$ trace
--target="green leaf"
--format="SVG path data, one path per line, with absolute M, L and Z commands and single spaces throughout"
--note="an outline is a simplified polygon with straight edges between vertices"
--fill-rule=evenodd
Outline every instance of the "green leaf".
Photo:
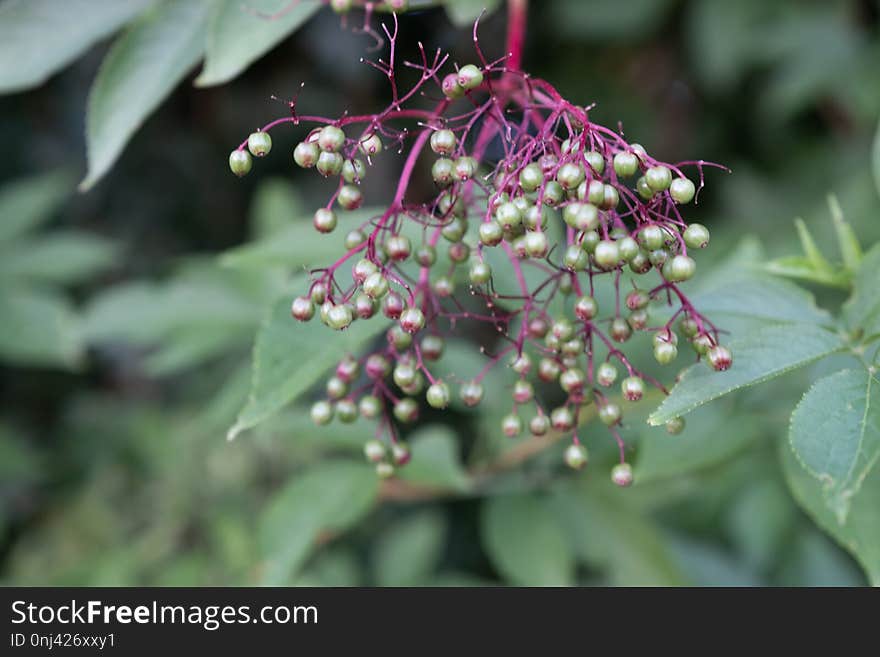
M 353 526 L 367 514 L 375 502 L 378 491 L 378 480 L 372 469 L 365 465 L 341 461 L 324 463 L 302 474 L 298 475 L 271 499 L 259 520 L 259 538 L 264 561 L 262 565 L 261 582 L 265 585 L 280 585 L 288 582 L 304 563 L 321 531 L 342 532 Z
M 493 565 L 511 584 L 523 586 L 568 586 L 574 583 L 575 560 L 570 543 L 545 498 L 524 494 L 511 495 L 501 495 L 489 498 L 484 503 L 481 515 L 481 532 L 483 544 Z
M 237 268 L 255 268 L 275 266 L 298 267 L 320 264 L 339 255 L 340 249 L 340 237 L 335 233 L 321 234 L 314 229 L 310 218 L 295 215 L 295 207 L 290 209 L 290 223 L 264 239 L 229 250 L 220 257 L 220 265 Z M 346 213 L 340 219 L 353 228 L 377 214 L 377 210 L 368 208 Z
M 250 228 L 252 235 L 258 238 L 266 238 L 276 234 L 293 222 L 306 221 L 302 200 L 291 181 L 284 178 L 268 178 L 257 187 L 249 212 Z
M 33 280 L 38 282 L 75 283 L 88 278 L 113 264 L 118 253 L 115 244 L 103 238 L 76 231 L 54 231 L 50 234 L 42 237 L 16 241 L 5 248 L 0 243 L 0 279 L 17 278 Z
M 626 501 L 627 490 L 610 489 L 610 484 L 582 480 L 578 481 L 569 480 L 556 487 L 552 496 L 553 510 L 568 533 L 581 560 L 606 571 L 612 583 L 618 586 L 675 586 L 687 584 L 688 580 L 656 525 Z
M 760 435 L 762 424 L 755 419 L 735 417 L 729 404 L 718 403 L 698 410 L 688 417 L 685 430 L 673 439 L 664 431 L 653 427 L 644 427 L 639 438 L 638 456 L 635 467 L 635 482 L 639 484 L 676 477 L 723 463 L 740 453 Z
M 195 82 L 197 86 L 211 86 L 227 82 L 236 77 L 255 61 L 294 31 L 322 7 L 320 2 L 302 2 L 292 3 L 287 0 L 252 0 L 244 4 L 239 0 L 217 0 L 208 27 L 205 68 Z
M 485 12 L 484 17 L 497 10 L 500 4 L 500 0 L 445 0 L 444 5 L 447 14 L 451 22 L 459 28 L 472 28 L 476 20 Z
M 850 283 L 850 278 L 844 271 L 826 270 L 817 270 L 805 256 L 786 256 L 767 262 L 763 269 L 768 273 L 793 279 L 807 281 L 823 285 L 845 289 L 849 289 Z
M 417 430 L 408 440 L 411 450 L 411 459 L 409 464 L 398 472 L 398 477 L 403 480 L 425 486 L 464 492 L 470 488 L 471 484 L 465 471 L 462 467 L 458 453 L 459 447 L 455 432 L 451 428 L 443 426 L 429 426 Z
M 861 247 L 850 224 L 845 219 L 841 208 L 836 196 L 832 194 L 828 196 L 828 202 L 834 227 L 845 268 L 849 272 L 854 272 L 858 270 L 862 257 Z
M 72 191 L 72 180 L 68 173 L 55 171 L 50 173 L 5 183 L 0 189 L 0 242 L 8 241 L 21 235 L 50 218 Z
M 285 297 L 274 304 L 258 332 L 253 352 L 251 389 L 248 400 L 227 435 L 230 440 L 274 414 L 308 390 L 343 353 L 358 350 L 370 339 L 387 327 L 387 323 L 379 319 L 356 321 L 348 328 L 337 333 L 321 324 L 317 319 L 306 324 L 297 323 L 290 315 L 290 297 Z
M 824 257 L 816 244 L 805 223 L 802 218 L 796 218 L 795 224 L 800 242 L 805 255 L 812 266 L 817 271 L 827 271 L 831 270 L 831 265 Z
M 850 369 L 838 372 L 817 381 L 805 395 L 792 414 L 789 436 L 790 444 L 802 466 L 816 478 L 821 485 L 828 505 L 841 523 L 845 522 L 852 497 L 857 494 L 864 479 L 880 458 L 880 407 L 875 398 L 878 393 L 878 383 L 874 376 L 865 370 Z
M 780 444 L 780 453 L 786 480 L 796 500 L 816 522 L 823 529 L 836 539 L 838 543 L 850 552 L 865 570 L 872 585 L 880 587 L 880 515 L 877 511 L 877 502 L 880 498 L 880 468 L 875 467 L 865 478 L 859 492 L 850 500 L 850 509 L 844 522 L 840 523 L 826 503 L 821 483 L 801 466 L 788 444 Z
M 64 297 L 51 291 L 16 287 L 18 288 L 0 288 L 0 343 L 0 360 L 22 365 L 76 367 L 82 354 L 82 346 L 75 316 L 70 305 Z
M 414 516 L 406 517 L 384 531 L 372 550 L 375 577 L 379 586 L 412 586 L 420 584 L 433 572 L 445 547 L 446 522 L 443 516 L 434 511 L 426 511 Z
M 51 75 L 67 65 L 93 44 L 113 33 L 143 10 L 151 0 L 28 0 L 9 0 L 0 6 L 0 93 L 21 91 L 41 84 Z
M 875 244 L 864 257 L 854 279 L 852 296 L 844 305 L 844 316 L 850 329 L 854 332 L 860 332 L 865 339 L 872 337 L 880 333 L 880 244 Z
M 844 348 L 845 344 L 839 335 L 813 325 L 775 325 L 753 332 L 730 344 L 734 359 L 733 366 L 728 371 L 714 372 L 704 363 L 697 363 L 684 372 L 679 382 L 660 406 L 648 419 L 649 424 L 659 425 L 675 417 L 683 415 L 704 404 L 723 395 L 742 388 L 760 383 L 813 362 Z
M 789 282 L 765 276 L 751 275 L 727 281 L 692 295 L 691 302 L 704 314 L 714 319 L 718 315 L 742 317 L 768 322 L 798 322 L 830 325 L 834 322 L 828 312 L 816 306 L 813 295 L 799 287 Z
M 872 153 L 872 167 L 873 175 L 878 194 L 880 194 L 880 123 L 878 123 L 878 128 L 874 139 Z
M 113 46 L 103 62 L 89 95 L 86 136 L 89 166 L 87 176 L 80 185 L 81 190 L 89 189 L 110 169 L 131 137 L 155 108 L 163 101 L 202 57 L 207 9 L 202 0 L 163 0 L 135 23 Z

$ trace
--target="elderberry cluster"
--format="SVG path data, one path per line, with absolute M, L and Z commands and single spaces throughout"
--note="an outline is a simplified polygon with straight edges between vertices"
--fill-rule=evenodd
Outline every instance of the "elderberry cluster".
M 349 212 L 363 205 L 361 188 L 375 159 L 395 150 L 406 155 L 398 185 L 387 206 L 347 229 L 341 257 L 329 267 L 313 270 L 309 290 L 292 301 L 292 316 L 303 323 L 316 317 L 329 328 L 342 331 L 356 321 L 390 322 L 383 345 L 366 354 L 344 356 L 327 382 L 325 397 L 311 408 L 315 423 L 351 422 L 360 417 L 378 421 L 377 438 L 367 442 L 364 451 L 381 476 L 390 476 L 411 457 L 397 427 L 417 421 L 422 400 L 435 409 L 446 409 L 455 393 L 467 407 L 476 407 L 488 393 L 482 381 L 494 366 L 508 366 L 512 373 L 511 410 L 500 422 L 503 435 L 573 433 L 564 461 L 575 470 L 585 466 L 589 455 L 578 433 L 584 413 L 594 414 L 618 443 L 621 458 L 610 474 L 615 484 L 630 485 L 633 477 L 618 430 L 626 404 L 641 401 L 649 385 L 666 393 L 665 385 L 636 369 L 623 348 L 639 332 L 652 340 L 655 361 L 666 366 L 677 360 L 680 338 L 690 343 L 697 357 L 719 372 L 732 366 L 731 351 L 719 343 L 719 330 L 691 304 L 680 286 L 697 272 L 691 253 L 709 246 L 707 227 L 683 220 L 681 209 L 693 201 L 699 188 L 683 169 L 694 168 L 701 186 L 705 161 L 670 164 L 655 159 L 640 145 L 589 119 L 589 109 L 566 100 L 548 83 L 484 58 L 477 43 L 478 62 L 441 75 L 448 58 L 438 51 L 431 61 L 420 46 L 421 62 L 405 62 L 422 76 L 405 94 L 397 89 L 394 58 L 396 33 L 385 30 L 391 44 L 391 59 L 371 64 L 390 79 L 393 99 L 387 110 L 376 114 L 331 119 L 292 114 L 256 132 L 230 155 L 230 167 L 237 176 L 250 172 L 253 157 L 265 156 L 273 145 L 267 130 L 281 123 L 318 124 L 293 148 L 293 162 L 337 183 L 328 203 L 314 212 L 313 225 L 321 233 L 332 233 Z M 466 323 L 490 324 L 499 338 L 478 348 L 485 362 L 474 378 L 444 381 L 432 374 L 433 364 L 444 356 L 445 339 Z M 407 198 L 416 167 L 429 168 L 436 190 L 429 198 Z M 651 306 L 658 302 L 672 307 L 659 323 L 651 323 Z M 599 304 L 597 285 L 612 287 L 614 303 Z M 669 434 L 681 433 L 685 422 L 679 417 L 666 424 Z M 515 283 L 517 294 L 501 293 L 500 282 Z M 431 108 L 416 106 L 422 98 L 434 100 Z

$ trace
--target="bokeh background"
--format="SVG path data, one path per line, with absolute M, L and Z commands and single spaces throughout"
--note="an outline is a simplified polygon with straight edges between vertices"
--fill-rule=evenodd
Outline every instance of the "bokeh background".
M 562 472 L 557 446 L 524 455 L 496 438 L 500 407 L 429 415 L 409 437 L 418 450 L 411 486 L 378 485 L 358 454 L 371 429 L 361 423 L 317 430 L 299 405 L 229 443 L 224 437 L 246 393 L 254 331 L 296 268 L 277 258 L 267 264 L 242 244 L 265 244 L 292 222 L 305 221 L 327 190 L 293 166 L 288 154 L 301 134 L 277 131 L 274 152 L 241 181 L 229 175 L 227 153 L 250 131 L 287 110 L 269 96 L 290 97 L 303 81 L 302 111 L 326 115 L 383 108 L 388 90 L 382 77 L 358 61 L 371 41 L 324 8 L 230 83 L 194 88 L 195 69 L 137 132 L 110 173 L 85 194 L 75 191 L 86 165 L 84 128 L 89 89 L 112 40 L 101 41 L 39 87 L 0 96 L 0 401 L 0 582 L 29 585 L 236 585 L 274 583 L 303 585 L 550 584 L 864 585 L 859 564 L 802 511 L 786 483 L 779 455 L 791 409 L 805 389 L 806 373 L 715 404 L 694 416 L 687 433 L 677 439 L 650 433 L 634 418 L 628 433 L 637 450 L 637 487 L 617 492 L 605 483 L 612 453 L 599 430 L 590 438 L 595 464 L 580 474 Z M 579 103 L 597 103 L 592 119 L 616 127 L 666 161 L 702 158 L 727 164 L 733 174 L 711 172 L 693 215 L 714 232 L 705 268 L 746 247 L 774 256 L 798 251 L 793 219 L 800 216 L 834 257 L 826 194 L 834 192 L 864 245 L 880 239 L 880 204 L 871 177 L 870 152 L 880 110 L 880 4 L 871 0 L 533 0 L 524 66 Z M 458 63 L 473 61 L 469 29 L 452 23 L 443 7 L 429 6 L 402 16 L 400 47 L 412 55 L 416 41 L 450 50 Z M 388 156 L 371 172 L 366 203 L 382 203 L 401 161 Z M 483 49 L 500 57 L 505 23 L 503 8 L 485 16 L 481 30 Z M 833 308 L 842 299 L 818 289 L 819 300 Z

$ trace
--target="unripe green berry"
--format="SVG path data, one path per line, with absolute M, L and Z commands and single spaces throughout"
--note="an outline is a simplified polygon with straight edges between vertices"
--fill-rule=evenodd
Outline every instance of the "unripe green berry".
M 525 237 L 525 245 L 528 255 L 534 258 L 542 258 L 547 255 L 549 248 L 549 242 L 545 233 L 534 231 L 528 231 Z
M 422 244 L 416 249 L 415 258 L 419 265 L 425 267 L 431 267 L 436 261 L 436 248 L 429 244 Z
M 457 242 L 450 245 L 448 249 L 448 254 L 451 261 L 457 264 L 465 262 L 468 258 L 470 254 L 470 247 L 463 242 Z
M 407 259 L 411 253 L 411 243 L 409 239 L 406 235 L 392 235 L 386 240 L 385 249 L 389 257 L 395 261 L 402 261 Z
M 545 183 L 542 195 L 542 204 L 551 207 L 556 207 L 565 198 L 565 192 L 562 186 L 554 180 L 550 180 Z
M 596 206 L 603 206 L 605 201 L 605 184 L 600 180 L 593 180 L 588 183 L 586 194 L 586 199 L 592 204 Z
M 473 407 L 479 404 L 483 397 L 484 392 L 482 384 L 473 381 L 463 384 L 460 390 L 460 397 L 464 404 L 469 407 Z
M 580 444 L 571 444 L 566 449 L 564 455 L 564 459 L 567 466 L 575 470 L 581 470 L 588 463 L 588 453 L 585 447 Z
M 331 307 L 328 312 L 328 325 L 335 330 L 344 330 L 353 322 L 353 314 L 351 308 L 345 304 L 339 304 Z
M 397 324 L 388 329 L 387 338 L 389 343 L 397 352 L 401 353 L 407 350 L 411 347 L 413 340 L 413 336 L 405 331 Z M 407 385 L 412 385 L 413 381 Z
M 367 276 L 364 281 L 363 286 L 364 293 L 373 299 L 381 299 L 389 290 L 389 285 L 387 280 L 383 274 L 377 271 Z
M 657 362 L 662 365 L 666 365 L 672 362 L 676 358 L 678 351 L 676 345 L 669 343 L 658 343 L 654 345 L 653 353 L 654 357 Z
M 341 154 L 334 152 L 322 151 L 319 156 L 315 168 L 324 177 L 339 175 L 342 169 L 343 163 L 343 158 Z
M 533 163 L 524 167 L 520 173 L 519 178 L 520 185 L 525 192 L 530 193 L 535 191 L 544 183 L 544 175 L 539 165 Z
M 654 195 L 654 190 L 649 187 L 647 180 L 644 176 L 638 178 L 636 185 L 636 190 L 641 198 L 646 201 L 652 199 Z
M 647 325 L 649 317 L 647 309 L 641 309 L 639 310 L 632 311 L 627 320 L 628 323 L 633 330 L 643 330 Z
M 475 285 L 482 285 L 488 283 L 491 278 L 492 272 L 491 268 L 486 262 L 474 262 L 470 268 L 469 277 L 471 282 Z
M 375 469 L 377 476 L 382 479 L 388 479 L 392 477 L 395 473 L 394 466 L 390 463 L 384 461 L 376 464 Z
M 354 249 L 364 243 L 368 237 L 359 229 L 354 229 L 347 234 L 344 240 L 344 247 L 348 250 Z
M 501 428 L 504 435 L 511 438 L 518 436 L 522 431 L 522 421 L 516 414 L 509 414 L 502 418 Z
M 407 444 L 402 442 L 396 442 L 391 445 L 392 460 L 396 466 L 404 466 L 411 460 L 411 453 Z
M 656 250 L 662 248 L 664 244 L 665 238 L 663 231 L 659 226 L 651 225 L 642 228 L 638 234 L 638 240 L 643 247 L 650 251 Z
M 256 157 L 262 157 L 266 155 L 271 151 L 272 145 L 272 141 L 270 135 L 266 132 L 260 131 L 249 134 L 248 143 L 248 150 Z
M 426 397 L 428 404 L 435 409 L 443 409 L 448 406 L 450 399 L 450 392 L 448 386 L 442 382 L 438 382 L 431 385 L 427 390 Z
M 563 212 L 563 219 L 567 225 L 577 230 L 584 231 L 589 231 L 594 230 L 599 226 L 600 220 L 597 207 L 589 203 L 573 202 L 564 207 Z
M 471 90 L 480 86 L 483 81 L 483 73 L 478 67 L 472 64 L 468 64 L 459 69 L 457 79 L 459 86 L 466 90 Z
M 437 335 L 427 335 L 422 338 L 420 346 L 421 353 L 423 358 L 430 361 L 436 361 L 442 356 L 445 348 L 445 342 L 443 338 Z
M 585 270 L 589 263 L 588 255 L 577 245 L 570 245 L 567 248 L 563 258 L 563 265 L 568 269 L 572 271 L 577 272 Z
M 413 334 L 417 332 L 423 328 L 425 324 L 425 317 L 422 311 L 416 307 L 408 307 L 400 316 L 400 322 L 401 328 L 408 333 Z
M 340 399 L 336 405 L 336 415 L 341 422 L 347 424 L 354 422 L 358 416 L 358 410 L 356 405 L 351 399 Z
M 535 436 L 543 436 L 549 431 L 550 425 L 550 420 L 546 415 L 540 414 L 542 415 L 537 415 L 531 418 L 529 422 L 529 429 L 531 434 Z
M 321 129 L 318 135 L 317 142 L 319 147 L 326 152 L 336 152 L 341 149 L 345 142 L 345 134 L 342 129 L 336 126 L 328 125 Z
M 600 235 L 595 230 L 591 230 L 584 233 L 581 237 L 581 248 L 587 253 L 593 254 L 601 239 Z
M 538 367 L 538 377 L 545 382 L 551 382 L 555 381 L 560 377 L 561 367 L 555 360 L 548 358 L 542 358 Z
M 532 364 L 531 357 L 526 353 L 516 354 L 515 352 L 510 359 L 510 368 L 516 373 L 522 376 L 527 375 L 531 370 Z
M 603 199 L 601 205 L 602 208 L 608 210 L 615 208 L 619 203 L 619 193 L 616 187 L 612 185 L 604 185 L 603 194 Z
M 685 420 L 680 417 L 675 417 L 666 422 L 665 427 L 667 432 L 671 435 L 678 435 L 684 430 L 685 426 Z
M 662 271 L 664 276 L 670 281 L 675 282 L 682 282 L 688 280 L 694 275 L 696 268 L 696 264 L 693 259 L 688 256 L 682 255 L 676 255 L 664 264 Z
M 234 150 L 230 153 L 229 160 L 229 165 L 231 170 L 236 176 L 241 177 L 247 174 L 252 168 L 252 159 L 249 152 L 242 150 Z
M 447 186 L 453 182 L 455 173 L 455 169 L 454 162 L 447 158 L 439 158 L 432 166 L 432 177 L 434 181 L 438 186 L 443 187 Z
M 625 342 L 632 336 L 632 328 L 626 320 L 621 317 L 617 317 L 612 320 L 609 332 L 612 339 L 617 342 Z
M 639 161 L 636 155 L 630 152 L 623 151 L 618 153 L 614 156 L 613 163 L 616 174 L 620 177 L 629 177 L 635 174 L 638 170 Z
M 633 482 L 633 473 L 632 466 L 627 463 L 619 463 L 612 468 L 611 477 L 612 482 L 617 485 L 623 487 L 629 487 Z
M 442 237 L 451 242 L 457 242 L 462 239 L 467 229 L 467 224 L 466 220 L 460 217 L 453 217 L 441 230 Z
M 594 151 L 588 151 L 584 156 L 587 162 L 593 170 L 596 173 L 601 175 L 604 171 L 605 167 L 605 158 L 601 153 Z
M 566 431 L 570 430 L 574 427 L 575 421 L 573 412 L 565 406 L 555 408 L 551 411 L 550 418 L 551 426 L 558 431 Z
M 450 73 L 443 78 L 441 85 L 442 92 L 448 99 L 457 99 L 463 97 L 465 93 L 465 89 L 458 83 L 458 75 L 454 73 Z
M 433 282 L 432 287 L 435 294 L 442 298 L 448 298 L 455 292 L 455 284 L 453 280 L 446 276 L 440 276 Z
M 600 421 L 608 426 L 611 426 L 619 423 L 622 416 L 622 412 L 620 407 L 617 403 L 611 402 L 607 402 L 599 408 L 598 414 Z
M 730 368 L 732 364 L 732 355 L 730 350 L 724 346 L 718 345 L 709 350 L 707 354 L 707 361 L 712 368 L 717 371 L 724 371 Z
M 378 463 L 384 460 L 386 456 L 386 447 L 381 441 L 373 439 L 368 441 L 364 444 L 364 454 L 368 461 L 374 463 Z
M 560 318 L 553 322 L 550 329 L 551 334 L 560 341 L 565 341 L 570 339 L 574 336 L 575 328 L 571 321 L 566 318 Z
M 643 380 L 636 376 L 630 376 L 623 380 L 621 384 L 621 391 L 625 400 L 635 402 L 641 400 L 643 396 L 645 387 Z
M 512 396 L 515 402 L 522 404 L 529 402 L 534 398 L 534 390 L 532 384 L 525 380 L 519 379 L 514 384 L 512 392 Z
M 342 176 L 346 183 L 353 184 L 361 183 L 366 174 L 366 167 L 360 159 L 354 158 L 344 160 L 341 172 Z
M 393 414 L 397 420 L 403 423 L 410 423 L 415 421 L 418 417 L 418 406 L 414 400 L 410 398 L 403 398 L 396 403 L 393 410 Z
M 568 394 L 577 394 L 582 391 L 586 380 L 586 377 L 583 371 L 577 368 L 570 368 L 563 371 L 559 378 L 560 387 Z
M 434 131 L 430 138 L 430 145 L 432 150 L 436 153 L 442 155 L 449 155 L 453 153 L 455 149 L 457 141 L 456 137 L 453 131 L 446 129 Z
M 693 338 L 699 333 L 699 326 L 696 320 L 689 316 L 684 316 L 679 323 L 679 329 L 684 336 L 688 338 Z
M 688 248 L 704 248 L 709 245 L 710 235 L 708 230 L 704 225 L 697 223 L 693 223 L 686 228 L 683 234 L 684 241 Z
M 374 133 L 372 133 L 361 138 L 358 145 L 361 153 L 368 157 L 374 156 L 381 152 L 383 146 L 380 136 Z
M 582 296 L 577 301 L 574 308 L 575 317 L 583 321 L 587 321 L 592 319 L 598 314 L 598 305 L 594 298 L 590 296 Z
M 375 419 L 381 414 L 382 408 L 381 400 L 374 395 L 364 395 L 359 401 L 358 407 L 360 415 L 367 419 Z
M 635 289 L 627 294 L 625 302 L 626 307 L 631 310 L 637 310 L 645 308 L 650 303 L 650 298 L 647 292 L 637 289 Z
M 332 421 L 334 413 L 334 408 L 332 404 L 327 401 L 322 400 L 315 403 L 311 408 L 310 415 L 313 422 L 318 425 L 325 425 Z
M 503 240 L 503 229 L 501 225 L 494 221 L 490 221 L 480 224 L 479 231 L 479 235 L 481 243 L 487 246 L 496 246 Z
M 328 233 L 333 231 L 337 225 L 337 219 L 336 215 L 333 211 L 326 208 L 319 208 L 315 213 L 313 217 L 313 224 L 316 230 L 322 233 Z
M 645 176 L 648 185 L 654 192 L 662 192 L 669 188 L 672 180 L 671 171 L 666 166 L 658 165 L 647 169 Z
M 620 255 L 618 245 L 616 242 L 609 240 L 602 240 L 596 246 L 593 256 L 595 261 L 598 266 L 604 269 L 611 269 L 617 266 L 620 260 Z
M 328 379 L 326 386 L 326 391 L 328 398 L 335 401 L 345 396 L 349 390 L 348 385 L 344 380 L 337 376 L 333 376 Z
M 291 313 L 294 318 L 300 321 L 308 321 L 314 316 L 315 310 L 315 305 L 309 297 L 305 296 L 301 296 L 294 299 L 291 306 Z
M 455 160 L 454 167 L 454 174 L 456 179 L 462 182 L 469 180 L 476 174 L 478 166 L 476 159 L 470 156 L 462 156 Z
M 674 178 L 670 184 L 669 190 L 670 194 L 674 201 L 680 204 L 685 204 L 690 202 L 695 197 L 695 184 L 690 180 L 684 177 Z
M 647 254 L 641 249 L 629 262 L 630 269 L 633 273 L 640 274 L 647 273 L 652 268 L 652 264 Z
M 394 382 L 398 387 L 403 388 L 410 386 L 416 381 L 417 375 L 417 371 L 413 362 L 402 360 L 398 362 L 393 371 L 392 377 Z
M 616 367 L 611 362 L 603 362 L 596 368 L 596 380 L 599 385 L 605 387 L 610 387 L 616 381 L 618 374 Z
M 348 184 L 341 187 L 337 196 L 337 202 L 344 210 L 354 210 L 361 206 L 363 200 L 363 196 L 359 187 L 351 184 Z
M 320 155 L 320 151 L 316 143 L 310 142 L 301 142 L 295 147 L 293 156 L 296 164 L 303 168 L 310 168 L 314 167 Z
M 576 189 L 585 178 L 585 174 L 580 165 L 570 162 L 562 165 L 557 172 L 556 179 L 561 187 L 565 190 L 569 190 Z

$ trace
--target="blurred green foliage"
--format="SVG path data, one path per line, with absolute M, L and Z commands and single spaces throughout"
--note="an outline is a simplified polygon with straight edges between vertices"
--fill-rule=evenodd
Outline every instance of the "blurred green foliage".
M 549 585 L 858 585 L 877 581 L 880 539 L 880 470 L 871 463 L 843 523 L 788 445 L 789 417 L 811 382 L 853 366 L 851 357 L 833 356 L 760 386 L 717 399 L 688 415 L 688 430 L 674 438 L 645 424 L 660 399 L 647 399 L 629 419 L 625 437 L 633 449 L 637 486 L 616 490 L 606 478 L 615 449 L 601 432 L 588 429 L 592 463 L 582 474 L 562 472 L 557 439 L 508 441 L 497 429 L 506 393 L 499 382 L 477 413 L 461 407 L 427 416 L 410 437 L 414 458 L 398 479 L 380 486 L 359 453 L 372 428 L 362 422 L 316 429 L 302 406 L 341 347 L 284 323 L 283 306 L 307 268 L 336 251 L 338 239 L 318 237 L 303 219 L 326 190 L 301 178 L 283 154 L 269 158 L 244 182 L 229 177 L 225 155 L 244 133 L 287 109 L 267 97 L 288 97 L 304 79 L 303 106 L 330 114 L 384 105 L 385 81 L 356 64 L 370 38 L 343 29 L 329 10 L 296 12 L 282 24 L 260 21 L 234 1 L 67 3 L 8 0 L 0 4 L 0 91 L 0 138 L 16 147 L 0 163 L 0 376 L 0 578 L 10 584 Z M 693 217 L 713 229 L 713 247 L 701 259 L 700 302 L 736 339 L 767 324 L 828 323 L 840 314 L 848 283 L 835 288 L 847 260 L 830 249 L 840 225 L 830 220 L 826 194 L 835 193 L 843 216 L 865 246 L 880 241 L 880 78 L 880 6 L 872 0 L 792 1 L 641 0 L 630 3 L 533 0 L 525 65 L 580 103 L 598 102 L 593 119 L 617 126 L 667 160 L 702 158 L 731 165 L 733 175 L 710 174 Z M 409 53 L 417 40 L 451 49 L 457 62 L 472 61 L 470 31 L 447 23 L 441 9 L 426 6 L 401 17 L 401 48 Z M 284 353 L 310 353 L 310 366 L 251 374 L 251 358 L 277 363 Z M 501 54 L 504 17 L 500 10 L 483 18 L 483 49 Z M 463 338 L 449 345 L 449 370 L 466 376 L 476 366 Z M 73 196 L 73 175 L 89 148 L 89 194 Z M 479 13 L 482 3 L 455 1 L 446 9 L 464 25 Z M 395 164 L 385 161 L 372 173 L 378 189 L 395 178 Z M 862 289 L 876 294 L 876 267 L 864 267 Z M 195 83 L 211 91 L 178 85 L 206 57 Z M 260 32 L 229 46 L 223 34 L 245 35 L 240 23 Z M 296 143 L 291 134 L 276 141 L 279 154 Z M 247 430 L 230 442 L 224 438 L 232 425 Z M 24 59 L 16 49 L 38 47 L 40 55 Z M 265 0 L 258 9 L 269 11 L 284 3 Z M 122 28 L 112 46 L 100 43 Z M 373 189 L 367 203 L 385 200 Z

